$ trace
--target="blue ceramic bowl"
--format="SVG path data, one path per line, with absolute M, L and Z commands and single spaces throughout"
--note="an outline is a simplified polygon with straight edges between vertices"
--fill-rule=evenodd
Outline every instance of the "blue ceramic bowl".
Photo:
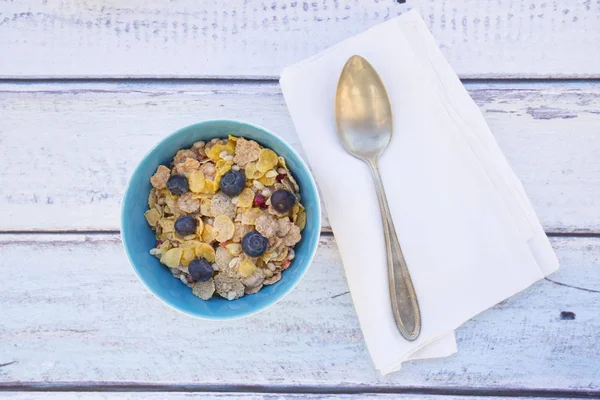
M 122 205 L 121 226 L 122 241 L 131 265 L 140 279 L 149 290 L 166 304 L 186 314 L 201 318 L 219 320 L 239 318 L 264 310 L 281 299 L 295 287 L 307 270 L 312 261 L 318 245 L 321 222 L 320 202 L 315 183 L 308 168 L 295 151 L 279 137 L 263 128 L 248 123 L 228 120 L 209 120 L 180 129 L 163 140 L 145 156 L 135 170 L 126 189 Z M 149 180 L 160 164 L 168 165 L 178 150 L 190 147 L 194 142 L 219 137 L 225 138 L 230 134 L 254 140 L 285 158 L 288 167 L 300 186 L 302 202 L 306 209 L 307 219 L 306 226 L 302 233 L 302 239 L 295 247 L 295 258 L 278 283 L 264 287 L 257 293 L 231 301 L 216 296 L 206 302 L 193 295 L 191 290 L 181 282 L 173 277 L 167 267 L 161 264 L 157 258 L 148 253 L 156 243 L 155 235 L 146 222 L 144 214 L 148 207 L 147 200 L 151 187 Z

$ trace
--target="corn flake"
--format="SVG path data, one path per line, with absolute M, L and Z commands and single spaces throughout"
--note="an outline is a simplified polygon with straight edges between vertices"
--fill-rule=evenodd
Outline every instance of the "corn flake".
M 258 208 L 254 207 L 246 211 L 242 214 L 242 224 L 247 225 L 255 225 L 256 223 L 257 218 L 263 215 L 263 211 Z
M 246 165 L 245 169 L 245 173 L 246 177 L 248 180 L 253 179 L 257 179 L 263 176 L 263 173 L 257 170 L 257 168 L 256 163 L 252 162 L 251 162 Z
M 201 193 L 205 185 L 205 178 L 204 173 L 200 170 L 195 170 L 190 173 L 188 177 L 189 189 L 194 193 Z
M 228 151 L 230 155 L 235 156 L 236 150 L 237 139 L 235 140 L 228 140 L 225 145 L 227 147 L 227 151 Z
M 293 223 L 294 222 L 296 222 L 298 216 L 299 210 L 300 212 L 300 207 L 298 202 L 296 202 L 292 208 L 291 213 Z
M 149 225 L 153 227 L 157 227 L 156 226 L 161 217 L 160 213 L 154 208 L 152 208 L 144 213 L 144 215 Z
M 262 149 L 259 154 L 259 158 L 256 167 L 258 171 L 264 173 L 276 166 L 278 162 L 278 158 L 277 154 L 273 151 L 269 149 Z
M 275 184 L 276 180 L 276 176 L 268 177 L 266 175 L 257 180 L 265 186 L 271 186 Z
M 212 225 L 205 224 L 204 227 L 202 235 L 202 240 L 207 243 L 211 243 L 215 240 L 215 236 L 214 229 Z
M 181 250 L 183 250 L 181 261 L 181 265 L 185 267 L 187 267 L 191 261 L 195 259 L 196 258 L 195 249 L 193 248 L 186 248 Z
M 216 164 L 216 169 L 215 182 L 218 186 L 220 184 L 220 180 L 222 176 L 226 173 L 231 170 L 233 163 L 232 161 L 223 160 L 219 160 Z
M 183 250 L 179 248 L 173 248 L 166 251 L 161 257 L 160 262 L 166 265 L 171 268 L 178 268 L 180 264 L 183 253 Z
M 280 156 L 279 158 L 278 156 L 278 165 L 281 167 L 285 168 L 287 171 L 287 168 L 286 163 L 284 158 Z
M 217 182 L 207 179 L 205 179 L 204 186 L 201 192 L 201 193 L 212 194 L 216 193 L 217 189 L 218 189 L 219 185 Z
M 163 233 L 170 233 L 174 232 L 174 221 L 169 219 L 160 219 L 162 220 L 158 221 Z
M 206 243 L 202 243 L 198 245 L 197 245 L 195 249 L 195 253 L 196 257 L 201 258 L 205 258 L 208 262 L 213 263 L 215 260 L 215 252 L 214 248 L 210 245 Z
M 300 210 L 297 215 L 296 218 L 295 224 L 302 230 L 305 228 L 306 222 L 306 213 L 304 210 Z
M 226 151 L 226 146 L 218 143 L 216 144 L 215 144 L 206 152 L 206 156 L 211 159 L 211 160 L 216 161 L 220 159 L 219 155 L 222 151 Z
M 216 239 L 220 242 L 224 242 L 232 238 L 235 230 L 235 227 L 233 222 L 228 216 L 224 215 L 220 215 L 215 218 L 213 227 Z
M 225 247 L 229 252 L 232 256 L 237 256 L 241 254 L 242 252 L 242 248 L 241 244 L 237 243 L 229 243 L 231 244 L 227 244 Z
M 264 263 L 269 263 L 273 257 L 274 256 L 274 252 L 265 252 L 260 258 L 262 259 Z
M 253 191 L 249 188 L 246 188 L 239 194 L 238 199 L 236 206 L 239 207 L 245 208 L 250 207 L 252 206 L 255 195 Z
M 200 218 L 196 218 L 197 226 L 196 231 L 196 235 L 199 237 L 201 237 L 203 233 L 204 227 L 204 223 L 202 219 Z
M 160 240 L 167 240 L 171 242 L 171 243 L 175 243 L 175 242 L 179 243 L 183 240 L 178 239 L 173 231 L 170 233 L 165 233 L 161 234 Z
M 179 247 L 183 249 L 189 249 L 187 248 L 195 249 L 195 247 L 202 243 L 198 240 L 185 240 L 185 241 L 181 243 Z
M 170 241 L 166 240 L 156 248 L 160 250 L 161 254 L 163 254 L 171 248 L 172 248 Z
M 235 155 L 235 143 L 233 142 L 227 142 L 227 144 L 215 144 L 210 150 L 206 152 L 207 157 L 208 157 L 214 161 L 220 160 L 220 155 L 223 151 L 227 151 L 226 152 L 233 156 Z
M 257 268 L 257 267 L 252 261 L 250 258 L 246 258 L 240 263 L 239 268 L 239 272 L 242 277 L 247 277 L 251 275 Z

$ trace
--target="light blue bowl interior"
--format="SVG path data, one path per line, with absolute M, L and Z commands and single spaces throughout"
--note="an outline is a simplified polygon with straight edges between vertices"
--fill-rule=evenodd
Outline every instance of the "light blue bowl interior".
M 300 280 L 310 265 L 318 245 L 321 220 L 320 202 L 315 184 L 306 166 L 297 153 L 280 138 L 262 128 L 243 122 L 224 120 L 212 120 L 199 123 L 180 129 L 162 141 L 146 155 L 135 170 L 126 189 L 122 205 L 121 232 L 125 250 L 136 273 L 148 289 L 166 304 L 180 311 L 193 316 L 209 319 L 231 319 L 246 316 L 264 309 L 274 304 L 289 292 Z M 296 256 L 290 268 L 283 272 L 281 281 L 273 285 L 266 286 L 259 292 L 233 301 L 229 301 L 216 296 L 208 301 L 202 300 L 193 295 L 190 289 L 172 276 L 171 272 L 154 257 L 149 254 L 156 241 L 155 235 L 146 222 L 144 214 L 148 207 L 147 200 L 151 187 L 149 180 L 160 164 L 168 165 L 178 150 L 189 147 L 196 141 L 228 136 L 230 134 L 255 140 L 264 146 L 270 148 L 285 158 L 288 167 L 299 184 L 302 202 L 306 209 L 307 221 L 302 239 L 295 248 Z

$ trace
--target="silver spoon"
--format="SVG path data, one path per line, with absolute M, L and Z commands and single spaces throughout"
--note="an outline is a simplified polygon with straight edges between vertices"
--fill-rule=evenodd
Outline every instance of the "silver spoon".
M 369 62 L 356 54 L 348 60 L 343 69 L 338 82 L 335 104 L 335 113 L 338 135 L 343 145 L 349 153 L 367 163 L 372 174 L 379 203 L 382 219 L 385 239 L 388 271 L 390 299 L 395 323 L 404 338 L 411 341 L 419 337 L 421 326 L 421 318 L 417 298 L 405 260 L 397 237 L 378 168 L 379 157 L 390 141 L 393 130 L 393 120 L 391 106 L 386 90 L 378 74 Z

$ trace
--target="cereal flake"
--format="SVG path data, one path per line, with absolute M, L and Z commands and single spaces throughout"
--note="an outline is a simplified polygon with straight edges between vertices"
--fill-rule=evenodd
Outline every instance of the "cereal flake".
M 254 294 L 258 292 L 262 289 L 263 285 L 261 284 L 257 286 L 247 286 L 245 289 L 245 295 Z
M 261 149 L 260 145 L 256 142 L 251 140 L 247 140 L 241 137 L 239 137 L 236 142 L 235 150 L 234 163 L 242 167 L 246 166 L 250 162 L 258 160 Z
M 233 204 L 228 196 L 220 192 L 214 195 L 211 200 L 210 211 L 212 216 L 218 216 L 223 215 L 233 219 L 236 215 L 236 208 Z
M 144 215 L 149 225 L 153 227 L 157 227 L 156 226 L 161 217 L 160 213 L 155 209 L 154 208 L 145 212 Z
M 288 233 L 284 238 L 283 236 L 283 244 L 287 246 L 293 246 L 297 244 L 301 239 L 301 235 L 300 228 L 296 225 L 292 225 Z
M 256 219 L 256 230 L 263 236 L 268 239 L 275 236 L 277 230 L 278 224 L 276 219 L 271 216 L 266 214 L 263 214 Z
M 176 164 L 175 169 L 175 171 L 179 174 L 185 175 L 185 176 L 189 175 L 192 171 L 195 171 L 200 169 L 200 162 L 194 158 L 186 158 L 183 162 Z
M 215 283 L 212 278 L 207 281 L 203 282 L 195 282 L 192 286 L 192 290 L 194 295 L 204 300 L 209 300 L 213 295 L 215 291 Z
M 216 240 L 220 242 L 225 242 L 231 239 L 234 233 L 235 229 L 234 223 L 232 221 L 227 215 L 220 215 L 215 218 L 213 228 Z
M 193 213 L 197 212 L 200 208 L 200 200 L 194 197 L 194 193 L 188 192 L 180 196 L 177 202 L 179 209 L 186 213 Z
M 151 177 L 150 181 L 153 187 L 157 189 L 162 189 L 166 188 L 167 182 L 171 175 L 170 169 L 163 165 L 160 165 L 157 169 L 156 173 Z
M 257 268 L 250 274 L 249 275 L 242 278 L 241 281 L 246 287 L 253 287 L 261 285 L 265 279 L 265 276 L 263 270 L 259 268 Z
M 253 207 L 246 211 L 242 216 L 242 224 L 247 225 L 255 225 L 258 218 L 265 214 L 259 208 Z
M 283 237 L 287 235 L 293 223 L 286 217 L 283 218 L 279 218 L 277 221 L 277 226 L 276 235 L 279 237 Z
M 221 296 L 229 300 L 233 300 L 243 296 L 245 288 L 241 281 L 235 278 L 227 276 L 224 274 L 217 274 L 214 279 L 215 287 L 215 291 Z
M 264 280 L 263 284 L 266 285 L 271 285 L 281 280 L 281 272 L 278 272 L 273 275 L 273 276 L 269 278 Z
M 219 270 L 224 271 L 229 268 L 229 264 L 234 257 L 226 248 L 222 247 L 218 247 L 216 251 L 215 259 L 215 263 L 219 266 Z

